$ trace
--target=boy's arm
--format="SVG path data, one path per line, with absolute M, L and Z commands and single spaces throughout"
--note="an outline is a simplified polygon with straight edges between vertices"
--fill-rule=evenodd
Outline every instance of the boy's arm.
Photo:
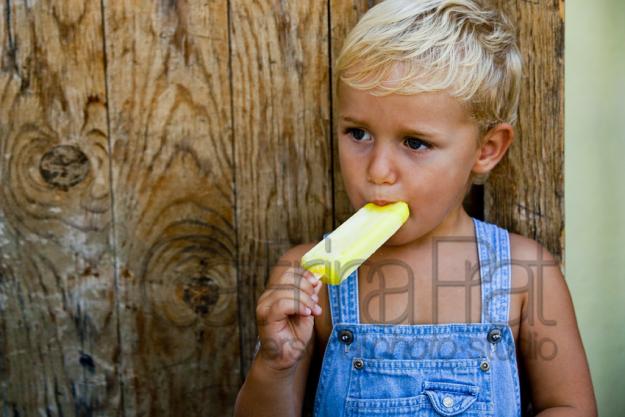
M 559 265 L 550 253 L 535 241 L 524 238 L 517 246 L 514 258 L 518 256 L 524 260 L 539 260 L 531 267 L 529 300 L 523 302 L 519 340 L 520 350 L 526 369 L 531 389 L 533 408 L 537 416 L 577 416 L 592 417 L 597 415 L 596 404 L 588 365 L 578 328 L 572 301 L 567 285 L 560 271 Z
M 295 370 L 277 371 L 268 366 L 264 360 L 258 356 L 254 360 L 243 385 L 237 397 L 235 408 L 235 417 L 288 416 L 301 416 L 306 382 L 312 354 L 312 349 L 308 348 Z
M 288 416 L 301 416 L 308 373 L 315 345 L 315 332 L 313 328 L 311 337 L 301 355 L 300 359 L 293 367 L 286 369 L 277 369 L 262 351 L 257 354 L 253 361 L 244 383 L 239 392 L 235 404 L 235 417 Z M 271 272 L 267 288 L 284 286 L 283 278 L 290 268 L 299 266 L 300 259 L 314 244 L 297 245 L 290 249 L 283 255 L 274 267 Z

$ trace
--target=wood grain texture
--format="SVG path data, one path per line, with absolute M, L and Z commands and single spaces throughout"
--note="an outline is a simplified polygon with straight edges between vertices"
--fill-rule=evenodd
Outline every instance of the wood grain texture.
M 2 415 L 94 416 L 115 415 L 119 408 L 120 396 L 116 364 L 119 353 L 113 272 L 113 253 L 110 237 L 111 226 L 104 59 L 100 7 L 96 2 L 72 0 L 68 1 L 4 2 L 0 8 L 0 309 L 0 406 Z
M 105 0 L 101 2 L 43 0 L 1 3 L 0 9 L 0 407 L 3 415 L 95 415 L 230 416 L 236 393 L 251 361 L 256 338 L 255 307 L 274 263 L 288 247 L 318 239 L 353 213 L 342 183 L 336 144 L 336 94 L 330 90 L 332 67 L 348 31 L 377 0 L 334 0 L 305 2 L 297 0 Z M 484 188 L 485 219 L 540 241 L 561 260 L 563 244 L 563 1 L 492 0 L 517 23 L 525 65 L 517 141 Z
M 240 275 L 239 286 L 243 371 L 250 363 L 256 338 L 255 301 L 263 290 L 271 268 L 286 249 L 296 244 L 320 239 L 323 232 L 332 229 L 332 211 L 331 155 L 329 138 L 328 19 L 326 2 L 281 1 L 277 0 L 231 0 L 232 74 L 238 230 Z
M 507 156 L 493 172 L 485 187 L 485 211 L 487 219 L 515 232 L 537 240 L 545 246 L 559 261 L 563 261 L 564 241 L 564 91 L 564 29 L 563 0 L 535 1 L 516 0 L 518 1 L 497 0 L 496 5 L 517 24 L 519 43 L 524 62 L 523 79 L 516 139 Z
M 177 416 L 220 416 L 230 414 L 240 382 L 240 342 L 237 313 L 234 172 L 230 102 L 228 27 L 228 1 L 224 0 L 207 2 L 187 1 L 128 1 L 104 1 L 107 66 L 111 131 L 115 218 L 120 296 L 120 333 L 123 346 L 121 360 L 124 415 Z
M 331 71 L 333 90 L 335 82 L 334 77 L 333 67 L 340 52 L 347 35 L 356 24 L 362 15 L 363 15 L 372 7 L 383 0 L 329 0 L 331 7 L 330 15 L 331 19 Z M 354 212 L 346 192 L 341 174 L 339 161 L 337 136 L 338 104 L 336 91 L 332 91 L 332 109 L 333 115 L 332 119 L 333 151 L 333 174 L 335 206 L 334 215 L 334 227 L 338 226 L 350 217 Z

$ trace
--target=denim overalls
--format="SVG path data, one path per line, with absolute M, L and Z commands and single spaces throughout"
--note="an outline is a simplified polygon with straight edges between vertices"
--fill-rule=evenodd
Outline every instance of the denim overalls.
M 314 416 L 350 417 L 383 416 L 401 417 L 416 416 L 499 416 L 503 417 L 520 416 L 520 395 L 514 339 L 508 323 L 509 309 L 510 265 L 509 235 L 507 231 L 492 224 L 473 219 L 476 235 L 480 268 L 482 309 L 481 323 L 424 325 L 359 324 L 358 269 L 339 286 L 328 286 L 333 328 L 325 352 L 314 404 Z

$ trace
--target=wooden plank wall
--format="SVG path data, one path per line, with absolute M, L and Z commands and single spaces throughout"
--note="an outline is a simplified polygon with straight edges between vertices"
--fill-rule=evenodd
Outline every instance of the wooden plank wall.
M 6 2 L 1 5 L 0 144 L 0 399 L 3 415 L 25 416 L 46 415 L 103 415 L 119 409 L 122 403 L 118 374 L 120 353 L 115 274 L 115 248 L 111 239 L 113 226 L 108 143 L 106 79 L 100 4 L 88 1 L 57 2 L 42 1 L 34 4 Z
M 524 83 L 522 87 L 517 127 L 517 137 L 507 156 L 492 174 L 484 188 L 484 206 L 485 216 L 489 221 L 506 226 L 510 230 L 535 239 L 542 243 L 559 261 L 563 262 L 564 240 L 564 0 L 495 0 L 496 6 L 517 23 L 519 43 L 524 62 Z
M 41 0 L 22 2 L 6 1 L 0 7 L 0 398 L 1 415 L 125 416 L 146 415 L 223 416 L 231 413 L 233 400 L 251 361 L 256 334 L 254 319 L 255 300 L 263 290 L 270 269 L 283 251 L 294 244 L 315 240 L 349 216 L 351 209 L 342 186 L 333 137 L 335 105 L 330 85 L 332 65 L 347 32 L 364 12 L 378 2 L 369 0 L 284 1 L 280 0 L 154 0 Z M 473 213 L 543 242 L 558 257 L 563 253 L 563 93 L 563 1 L 497 0 L 497 4 L 518 22 L 520 42 L 526 62 L 517 143 L 486 185 L 473 193 Z
M 113 1 L 103 2 L 111 152 L 119 321 L 121 352 L 119 360 L 123 415 L 205 416 L 207 404 L 211 404 L 214 415 L 226 415 L 240 380 L 240 339 L 237 311 L 237 233 L 235 225 L 235 171 L 229 73 L 228 6 L 227 1 Z

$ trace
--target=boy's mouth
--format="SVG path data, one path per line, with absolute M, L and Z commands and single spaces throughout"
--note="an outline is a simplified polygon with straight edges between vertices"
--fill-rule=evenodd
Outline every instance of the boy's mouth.
M 393 201 L 377 199 L 375 200 L 370 201 L 376 205 L 380 206 L 384 206 L 388 204 L 393 203 Z

